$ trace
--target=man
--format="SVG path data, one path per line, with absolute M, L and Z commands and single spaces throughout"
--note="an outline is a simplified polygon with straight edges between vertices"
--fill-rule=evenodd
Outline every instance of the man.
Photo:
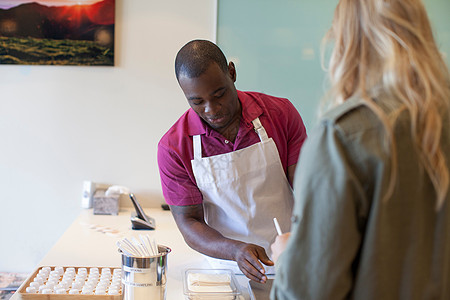
M 175 63 L 176 77 L 191 107 L 165 134 L 158 145 L 158 160 L 164 197 L 185 240 L 190 247 L 208 256 L 223 260 L 235 261 L 240 269 L 248 278 L 260 282 L 266 282 L 266 271 L 263 265 L 272 266 L 273 262 L 268 257 L 271 242 L 275 239 L 276 233 L 272 220 L 276 216 L 283 230 L 289 231 L 293 202 L 291 185 L 300 149 L 306 137 L 306 131 L 300 116 L 292 104 L 287 100 L 258 93 L 237 91 L 235 87 L 236 69 L 232 62 L 228 63 L 222 51 L 213 43 L 203 40 L 194 40 L 182 47 L 177 55 Z

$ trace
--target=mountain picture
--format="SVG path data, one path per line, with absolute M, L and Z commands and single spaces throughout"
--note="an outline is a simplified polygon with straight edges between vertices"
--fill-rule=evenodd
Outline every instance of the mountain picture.
M 69 0 L 0 0 L 0 64 L 54 65 L 83 65 L 114 66 L 114 36 L 115 14 L 115 0 L 83 0 L 79 1 Z

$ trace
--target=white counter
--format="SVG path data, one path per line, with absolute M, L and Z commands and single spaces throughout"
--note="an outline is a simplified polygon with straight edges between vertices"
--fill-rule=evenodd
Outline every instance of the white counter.
M 131 230 L 130 216 L 132 209 L 121 209 L 119 216 L 99 215 L 93 215 L 93 209 L 85 209 L 63 235 L 39 264 L 40 266 L 111 267 L 121 267 L 121 257 L 117 249 L 116 242 L 124 237 L 138 236 L 140 234 L 147 234 L 159 244 L 165 245 L 173 250 L 168 255 L 167 290 L 166 300 L 177 300 L 184 299 L 182 279 L 182 272 L 188 268 L 210 268 L 203 255 L 191 249 L 185 242 L 174 221 L 170 211 L 164 211 L 160 209 L 144 209 L 146 214 L 156 219 L 156 230 Z M 244 275 L 237 276 L 244 299 L 249 299 L 247 287 L 248 280 Z M 17 300 L 17 295 L 13 295 L 12 300 Z M 117 233 L 106 232 L 111 230 Z

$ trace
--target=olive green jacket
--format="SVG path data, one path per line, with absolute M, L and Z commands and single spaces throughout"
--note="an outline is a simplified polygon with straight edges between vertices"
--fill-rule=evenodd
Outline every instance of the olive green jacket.
M 440 210 L 436 210 L 435 192 L 427 173 L 420 165 L 411 135 L 409 113 L 403 112 L 400 116 L 394 131 L 397 153 L 397 173 L 394 193 L 385 201 L 381 201 L 387 191 L 392 165 L 383 143 L 385 138 L 383 126 L 375 114 L 357 99 L 351 99 L 327 113 L 309 136 L 302 149 L 297 169 L 294 187 L 295 203 L 291 236 L 286 249 L 277 262 L 277 273 L 271 295 L 271 299 L 334 299 L 388 300 L 409 299 L 450 299 L 450 202 L 449 195 Z M 447 122 L 443 126 L 442 145 L 450 169 L 450 127 Z

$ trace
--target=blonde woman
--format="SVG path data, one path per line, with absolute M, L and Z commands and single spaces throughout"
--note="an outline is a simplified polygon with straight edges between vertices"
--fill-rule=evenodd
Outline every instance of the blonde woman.
M 334 43 L 329 65 L 331 87 L 329 108 L 306 142 L 301 153 L 294 186 L 296 200 L 291 234 L 280 235 L 272 246 L 274 260 L 280 255 L 277 265 L 277 273 L 271 295 L 272 299 L 368 299 L 450 299 L 450 210 L 449 187 L 450 137 L 449 106 L 450 100 L 449 73 L 434 40 L 426 12 L 421 0 L 340 0 L 328 36 Z

